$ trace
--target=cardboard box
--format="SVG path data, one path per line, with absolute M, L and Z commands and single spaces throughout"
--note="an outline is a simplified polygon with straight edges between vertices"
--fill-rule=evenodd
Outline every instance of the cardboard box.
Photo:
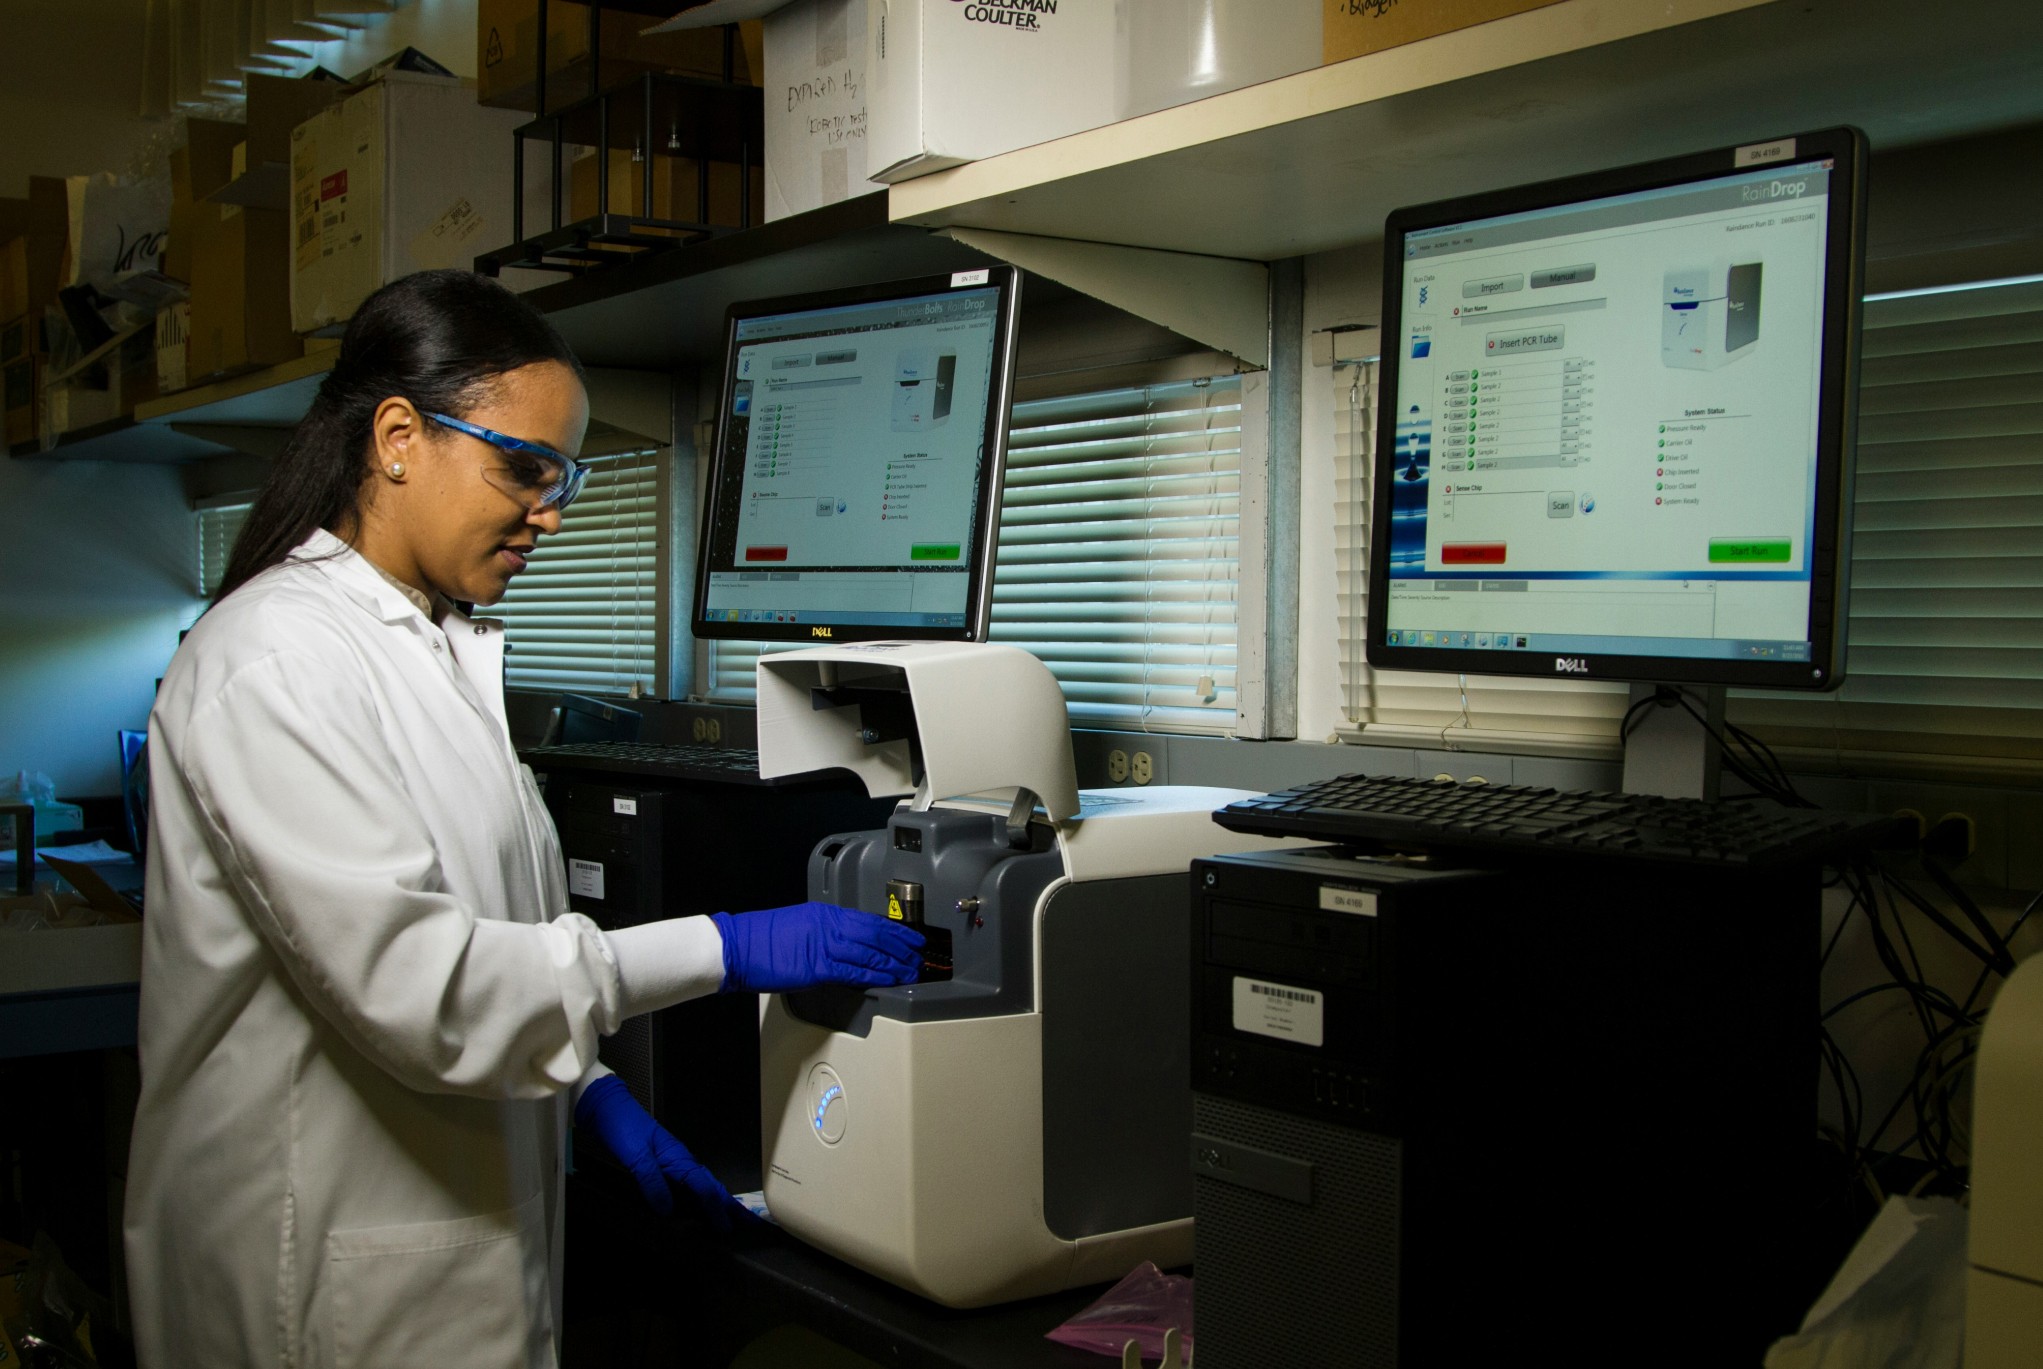
M 420 269 L 472 266 L 475 255 L 510 240 L 513 131 L 526 120 L 518 111 L 485 109 L 458 80 L 395 72 L 299 126 L 293 133 L 291 217 L 294 252 L 289 286 L 293 329 L 307 333 L 342 323 L 379 286 Z
M 154 337 L 157 384 L 160 393 L 172 393 L 188 388 L 190 374 L 189 365 L 190 303 L 186 301 L 173 304 L 158 312 L 155 318 Z
M 65 434 L 92 427 L 130 414 L 137 405 L 154 398 L 157 392 L 154 364 L 153 328 L 144 326 L 127 331 L 118 345 L 106 353 L 99 364 L 54 383 L 52 369 L 39 364 L 38 433 L 46 444 Z
M 868 0 L 797 0 L 769 14 L 764 21 L 766 81 L 764 156 L 766 176 L 765 218 L 771 221 L 882 188 L 868 176 L 867 45 Z
M 8 446 L 33 442 L 37 432 L 39 358 L 32 353 L 0 364 L 0 411 L 4 411 L 4 439 Z
M 40 399 L 39 433 L 47 443 L 65 434 L 86 429 L 117 418 L 133 405 L 122 406 L 122 370 L 117 365 L 108 367 L 109 378 L 104 388 L 95 388 L 83 382 L 44 386 Z
M 0 320 L 11 320 L 28 313 L 27 238 L 15 237 L 0 244 Z
M 676 15 L 667 25 L 699 28 L 763 16 L 765 220 L 779 219 L 884 188 L 868 176 L 867 68 L 869 0 L 796 0 L 778 5 L 764 0 L 713 0 Z
M 610 158 L 609 212 L 667 219 L 687 223 L 697 222 L 700 209 L 698 163 L 695 159 L 656 155 L 653 162 L 654 180 L 651 210 L 645 209 L 642 165 L 623 149 L 613 149 Z M 709 167 L 709 225 L 736 228 L 744 224 L 739 169 L 736 163 L 710 162 Z M 570 221 L 580 221 L 598 214 L 596 151 L 592 147 L 570 164 Z M 752 167 L 750 224 L 762 223 L 765 192 L 764 168 Z
M 868 175 L 887 184 L 1069 135 L 1117 120 L 1115 7 L 1105 4 L 1018 7 L 939 0 L 895 0 L 873 10 L 867 33 Z
M 29 228 L 26 236 L 27 308 L 33 327 L 39 328 L 46 309 L 55 304 L 57 292 L 69 276 L 69 190 L 65 177 L 30 176 L 29 181 Z M 42 350 L 38 344 L 32 344 L 32 350 Z
M 293 329 L 290 311 L 291 225 L 282 211 L 202 203 L 194 205 L 185 383 L 197 383 L 219 375 L 280 363 L 302 355 L 303 348 Z
M 168 158 L 172 188 L 171 208 L 167 238 L 162 256 L 162 271 L 170 278 L 190 284 L 191 256 L 194 208 L 190 191 L 189 148 L 173 149 Z
M 245 166 L 253 170 L 269 164 L 289 165 L 292 135 L 297 126 L 348 97 L 356 88 L 340 81 L 286 78 L 251 73 L 246 76 Z
M 722 79 L 724 43 L 721 28 L 694 29 L 650 35 L 641 32 L 652 23 L 644 15 L 606 9 L 601 16 L 599 89 L 607 90 L 650 70 Z M 477 8 L 478 96 L 484 106 L 537 110 L 537 0 L 481 0 Z M 548 6 L 548 107 L 556 109 L 588 96 L 589 90 L 588 8 L 565 0 L 551 0 Z M 745 25 L 733 54 L 731 80 L 746 84 L 760 83 L 760 28 L 756 22 Z
M 1380 0 L 1323 0 L 1323 61 L 1330 64 L 1559 2 L 1555 0 L 1408 0 L 1386 5 Z

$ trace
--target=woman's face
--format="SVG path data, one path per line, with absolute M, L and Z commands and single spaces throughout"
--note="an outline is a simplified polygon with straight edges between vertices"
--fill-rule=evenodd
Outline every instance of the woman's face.
M 401 401 L 388 401 L 413 415 L 408 424 L 379 415 L 377 491 L 361 551 L 397 578 L 450 599 L 484 605 L 496 603 L 533 554 L 540 538 L 560 529 L 561 513 L 553 504 L 538 505 L 532 479 L 539 463 L 421 416 Z M 578 453 L 589 420 L 586 393 L 570 367 L 548 360 L 508 372 L 492 383 L 483 401 L 455 417 L 506 436 L 536 443 L 571 457 Z M 404 479 L 385 483 L 392 460 L 405 463 Z

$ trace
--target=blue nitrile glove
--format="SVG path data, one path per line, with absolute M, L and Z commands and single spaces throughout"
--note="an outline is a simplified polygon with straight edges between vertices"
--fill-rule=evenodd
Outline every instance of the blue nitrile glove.
M 723 991 L 782 992 L 826 984 L 884 986 L 912 982 L 920 970 L 923 933 L 879 915 L 822 903 L 809 903 L 736 915 L 720 912 L 712 915 L 722 934 L 724 968 Z
M 623 1082 L 614 1075 L 607 1075 L 588 1085 L 575 1105 L 575 1121 L 595 1131 L 611 1154 L 631 1171 L 652 1207 L 664 1217 L 674 1211 L 670 1184 L 679 1184 L 691 1194 L 705 1220 L 719 1233 L 728 1233 L 734 1221 L 757 1221 L 702 1164 L 640 1105 Z

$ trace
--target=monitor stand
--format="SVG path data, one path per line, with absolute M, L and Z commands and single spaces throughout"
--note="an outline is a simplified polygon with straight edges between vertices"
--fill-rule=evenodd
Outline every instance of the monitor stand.
M 1665 685 L 1643 682 L 1630 685 L 1631 730 L 1624 743 L 1622 789 L 1631 793 L 1714 800 L 1718 798 L 1722 754 L 1717 738 L 1723 729 L 1724 691 L 1722 686 Z M 1681 705 L 1660 706 L 1650 702 L 1662 689 L 1678 691 L 1708 723 L 1707 729 Z

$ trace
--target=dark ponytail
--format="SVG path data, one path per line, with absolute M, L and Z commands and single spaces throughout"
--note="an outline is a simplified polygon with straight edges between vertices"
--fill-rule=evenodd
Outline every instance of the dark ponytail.
M 217 603 L 249 580 L 282 561 L 318 527 L 346 535 L 358 527 L 375 411 L 387 398 L 404 397 L 420 410 L 465 417 L 497 377 L 538 362 L 557 361 L 581 373 L 580 365 L 562 338 L 537 310 L 492 279 L 457 269 L 414 273 L 379 289 L 362 304 L 345 330 L 338 357 L 260 491 L 239 536 L 213 601 Z

